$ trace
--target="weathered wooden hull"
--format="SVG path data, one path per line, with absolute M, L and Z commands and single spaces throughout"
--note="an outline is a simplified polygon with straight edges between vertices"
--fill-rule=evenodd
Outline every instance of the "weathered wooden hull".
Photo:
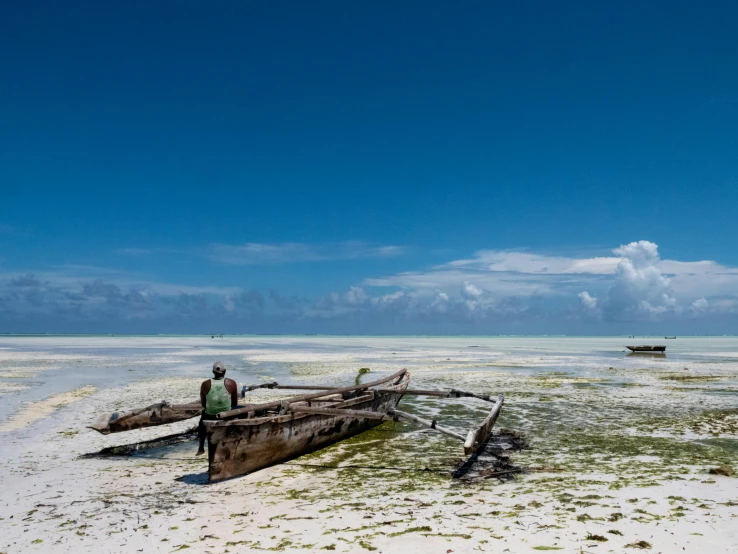
M 291 413 L 278 416 L 206 422 L 209 445 L 209 481 L 213 482 L 248 474 L 266 467 L 293 459 L 302 455 L 321 449 L 381 424 L 381 420 L 358 417 Z M 343 408 L 359 411 L 386 412 L 397 405 L 402 396 L 396 393 L 406 390 L 410 380 L 410 375 L 406 372 L 399 384 L 382 387 L 395 393 L 369 390 L 358 396 L 330 407 Z
M 88 427 L 94 429 L 103 434 L 107 434 L 172 423 L 196 417 L 202 413 L 202 406 L 199 401 L 186 404 L 173 405 L 165 402 L 155 404 L 143 409 L 127 412 L 115 412 L 102 415 L 94 424 Z
M 667 346 L 647 346 L 625 346 L 633 352 L 664 352 Z

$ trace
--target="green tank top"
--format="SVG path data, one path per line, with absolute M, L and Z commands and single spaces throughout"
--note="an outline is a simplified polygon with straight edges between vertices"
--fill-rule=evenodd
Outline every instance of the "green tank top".
M 211 384 L 210 389 L 206 397 L 206 404 L 205 413 L 211 415 L 215 415 L 221 412 L 227 411 L 231 409 L 231 395 L 227 390 L 225 386 L 225 379 L 216 380 L 211 378 Z

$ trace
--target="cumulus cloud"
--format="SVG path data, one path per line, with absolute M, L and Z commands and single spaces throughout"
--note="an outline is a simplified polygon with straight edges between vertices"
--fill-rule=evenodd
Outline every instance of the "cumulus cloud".
M 445 314 L 449 312 L 451 303 L 449 296 L 445 293 L 439 290 L 437 290 L 429 306 L 430 311 L 437 313 Z
M 710 306 L 706 298 L 703 297 L 696 300 L 691 304 L 690 308 L 692 312 L 700 314 L 705 313 L 709 310 Z
M 583 291 L 578 294 L 579 300 L 583 308 L 589 311 L 596 311 L 598 308 L 598 298 L 591 296 L 587 291 Z
M 376 317 L 413 322 L 463 322 L 499 320 L 505 318 L 525 316 L 531 310 L 520 298 L 513 296 L 497 298 L 469 282 L 465 282 L 454 295 L 438 289 L 429 294 L 424 291 L 399 290 L 391 293 L 371 296 L 363 287 L 351 286 L 346 292 L 334 292 L 314 302 L 313 311 L 307 314 L 322 317 L 345 317 L 351 315 L 371 320 Z
M 462 285 L 461 294 L 465 299 L 473 300 L 479 298 L 483 294 L 482 290 L 465 280 Z
M 738 298 L 712 298 L 710 301 L 703 297 L 693 301 L 689 307 L 689 312 L 695 316 L 702 317 L 712 315 L 731 315 L 738 314 Z
M 621 258 L 617 266 L 614 285 L 610 288 L 607 308 L 610 314 L 617 315 L 624 313 L 639 313 L 653 315 L 658 315 L 677 308 L 677 303 L 670 286 L 670 280 L 661 272 L 658 246 L 654 243 L 643 240 L 622 245 L 612 251 Z
M 396 292 L 371 298 L 371 302 L 375 309 L 386 312 L 386 311 L 390 311 L 398 313 L 408 313 L 413 306 L 415 301 L 411 295 L 404 291 L 396 291 Z

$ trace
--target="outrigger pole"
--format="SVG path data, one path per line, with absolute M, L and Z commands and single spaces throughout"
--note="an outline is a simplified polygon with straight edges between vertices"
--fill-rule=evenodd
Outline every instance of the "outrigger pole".
M 497 400 L 487 395 L 478 395 L 474 393 L 452 389 L 448 391 L 440 390 L 430 390 L 408 389 L 401 393 L 397 392 L 395 394 L 409 395 L 432 396 L 443 398 L 453 398 L 470 397 L 479 399 L 490 402 L 494 402 Z M 241 392 L 241 398 L 245 398 L 246 393 L 254 390 L 261 389 L 296 390 L 316 390 L 330 392 L 334 387 L 309 386 L 305 385 L 280 385 L 276 382 L 272 382 L 256 385 L 243 385 Z

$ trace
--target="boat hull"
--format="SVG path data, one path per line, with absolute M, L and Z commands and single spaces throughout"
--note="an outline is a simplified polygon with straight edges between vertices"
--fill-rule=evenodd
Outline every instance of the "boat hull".
M 667 346 L 625 346 L 633 352 L 664 352 Z
M 358 417 L 292 413 L 268 418 L 256 418 L 206 422 L 209 447 L 209 481 L 214 482 L 247 474 L 310 453 L 351 437 L 381 424 L 381 420 Z M 411 377 L 406 373 L 398 384 L 382 387 L 394 393 L 371 390 L 332 407 L 359 411 L 386 412 L 397 405 L 402 396 L 396 393 L 406 390 Z

